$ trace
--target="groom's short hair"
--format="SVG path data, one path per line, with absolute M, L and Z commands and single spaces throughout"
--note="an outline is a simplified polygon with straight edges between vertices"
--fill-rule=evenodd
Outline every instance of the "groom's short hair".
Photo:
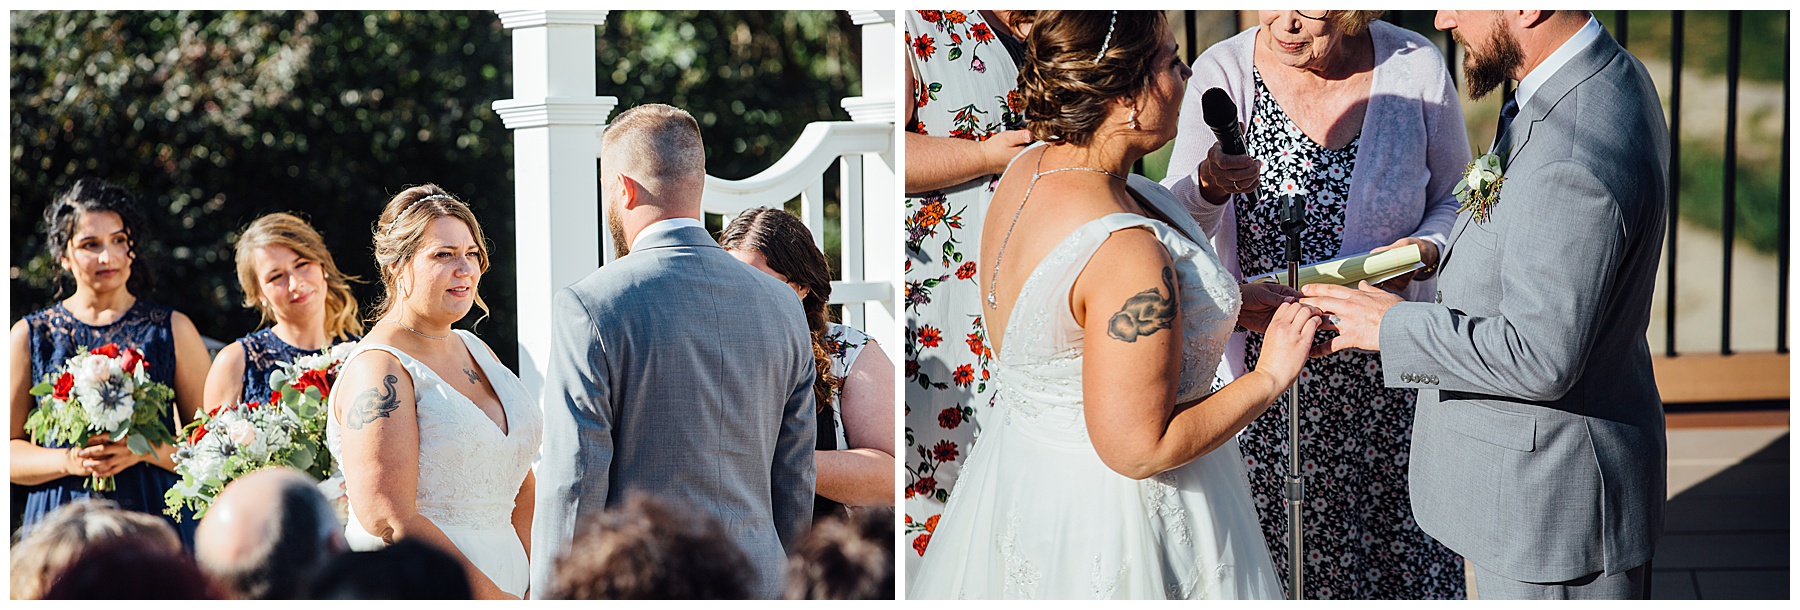
M 659 196 L 691 196 L 695 205 L 704 186 L 705 168 L 705 155 L 698 123 L 687 111 L 664 104 L 644 104 L 630 109 L 617 116 L 605 129 L 602 142 L 602 164 L 619 164 L 610 170 L 628 175 Z

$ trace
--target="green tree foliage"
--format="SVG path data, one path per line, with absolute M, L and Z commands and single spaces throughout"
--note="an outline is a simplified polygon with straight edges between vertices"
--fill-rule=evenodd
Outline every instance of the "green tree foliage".
M 370 253 L 370 228 L 388 197 L 408 185 L 434 181 L 470 203 L 494 247 L 493 267 L 483 279 L 482 293 L 494 312 L 479 328 L 509 365 L 514 365 L 514 240 L 511 136 L 490 107 L 494 100 L 511 98 L 511 39 L 492 12 L 198 12 L 192 11 L 16 12 L 12 12 L 12 123 L 11 178 L 13 319 L 47 304 L 71 287 L 58 285 L 56 259 L 45 251 L 41 212 L 53 195 L 82 175 L 114 181 L 139 195 L 152 221 L 143 246 L 160 283 L 152 298 L 184 310 L 207 336 L 229 341 L 256 328 L 258 314 L 240 306 L 232 246 L 241 228 L 262 214 L 291 209 L 312 219 L 344 272 L 377 279 Z M 598 45 L 600 94 L 619 96 L 622 108 L 653 100 L 689 108 L 703 122 L 712 173 L 739 179 L 773 163 L 809 121 L 831 118 L 855 81 L 855 27 L 840 13 L 818 12 L 613 13 Z M 358 296 L 366 305 L 379 295 L 378 285 L 359 285 Z

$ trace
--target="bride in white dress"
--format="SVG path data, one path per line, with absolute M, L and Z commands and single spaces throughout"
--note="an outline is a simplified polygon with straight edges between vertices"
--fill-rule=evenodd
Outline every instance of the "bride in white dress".
M 981 235 L 980 281 L 989 305 L 984 321 L 998 361 L 995 407 L 982 415 L 982 430 L 927 548 L 909 598 L 1067 599 L 1072 598 L 1280 598 L 1283 594 L 1261 533 L 1234 434 L 1263 412 L 1297 375 L 1319 323 L 1314 311 L 1291 300 L 1283 287 L 1238 287 L 1180 204 L 1152 180 L 1127 175 L 1135 161 L 1173 139 L 1188 70 L 1160 11 L 1045 11 L 1035 19 L 1021 76 L 1027 120 L 1040 143 L 1018 156 L 998 186 Z M 1268 334 L 1257 370 L 1209 394 L 1233 322 Z
M 530 575 L 528 554 L 535 492 L 531 466 L 541 442 L 542 416 L 521 382 L 471 333 L 450 328 L 480 302 L 476 289 L 489 257 L 479 225 L 466 206 L 432 184 L 407 189 L 390 200 L 377 226 L 375 251 L 386 293 L 376 309 L 381 319 L 350 356 L 332 393 L 326 443 L 344 474 L 351 509 L 345 537 L 354 550 L 373 550 L 407 537 L 435 545 L 459 560 L 477 598 L 514 600 L 526 596 Z

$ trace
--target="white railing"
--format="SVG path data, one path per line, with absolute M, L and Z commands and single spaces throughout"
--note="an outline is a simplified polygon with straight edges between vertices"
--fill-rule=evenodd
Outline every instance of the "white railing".
M 875 274 L 877 279 L 870 280 L 865 265 L 868 259 L 885 260 L 890 257 L 865 256 L 864 226 L 866 209 L 891 210 L 891 206 L 871 205 L 864 199 L 863 155 L 892 151 L 892 127 L 885 124 L 846 122 L 816 122 L 808 125 L 789 152 L 765 171 L 743 180 L 726 180 L 708 175 L 702 205 L 704 213 L 721 215 L 727 222 L 742 211 L 758 207 L 778 207 L 798 196 L 801 202 L 800 217 L 812 233 L 815 244 L 823 251 L 826 228 L 825 208 L 825 174 L 836 161 L 840 172 L 839 220 L 840 250 L 838 264 L 842 278 L 833 282 L 831 303 L 844 305 L 844 322 L 860 329 L 866 327 L 865 303 L 892 301 L 894 293 L 890 274 Z
M 549 309 L 554 292 L 578 280 L 613 256 L 599 203 L 597 163 L 604 126 L 618 100 L 596 95 L 596 28 L 604 23 L 607 11 L 516 11 L 496 11 L 513 36 L 514 99 L 494 101 L 494 108 L 508 128 L 515 130 L 515 195 L 518 253 L 519 375 L 529 389 L 542 387 L 542 369 L 557 322 Z M 825 175 L 835 161 L 840 171 L 840 281 L 834 281 L 832 302 L 844 305 L 844 320 L 891 346 L 898 343 L 902 319 L 896 296 L 900 272 L 894 131 L 896 117 L 894 11 L 847 11 L 862 30 L 861 74 L 863 95 L 842 100 L 853 121 L 810 123 L 790 151 L 768 169 L 743 181 L 707 177 L 703 211 L 731 217 L 750 207 L 781 205 L 800 196 L 803 219 L 823 250 Z

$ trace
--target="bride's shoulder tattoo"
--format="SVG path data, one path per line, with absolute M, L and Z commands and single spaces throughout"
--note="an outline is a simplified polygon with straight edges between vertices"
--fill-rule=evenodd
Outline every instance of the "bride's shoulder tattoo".
M 1163 283 L 1169 294 L 1166 298 L 1155 288 L 1149 288 L 1129 298 L 1109 320 L 1107 333 L 1111 338 L 1126 342 L 1135 342 L 1138 338 L 1151 335 L 1163 329 L 1171 328 L 1178 311 L 1178 298 L 1175 291 L 1174 272 L 1170 266 L 1165 265 L 1162 269 Z
M 384 376 L 382 389 L 370 388 L 357 396 L 346 415 L 346 425 L 353 429 L 359 430 L 365 425 L 381 418 L 386 418 L 400 406 L 395 385 L 398 380 L 396 376 L 389 374 Z

